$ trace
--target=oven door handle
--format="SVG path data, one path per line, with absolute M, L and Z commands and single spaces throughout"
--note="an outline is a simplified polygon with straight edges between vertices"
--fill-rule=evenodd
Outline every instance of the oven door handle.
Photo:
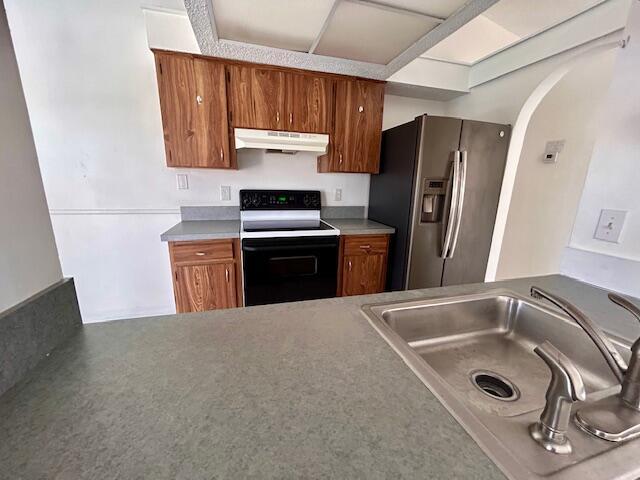
M 338 246 L 334 244 L 308 244 L 306 245 L 296 245 L 268 246 L 243 246 L 242 249 L 243 251 L 252 252 L 269 252 L 278 251 L 310 249 L 334 249 Z

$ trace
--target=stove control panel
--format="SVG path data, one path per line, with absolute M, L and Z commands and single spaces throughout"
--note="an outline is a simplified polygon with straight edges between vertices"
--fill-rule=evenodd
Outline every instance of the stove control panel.
M 240 210 L 320 210 L 321 206 L 321 195 L 319 191 L 303 190 L 240 190 Z

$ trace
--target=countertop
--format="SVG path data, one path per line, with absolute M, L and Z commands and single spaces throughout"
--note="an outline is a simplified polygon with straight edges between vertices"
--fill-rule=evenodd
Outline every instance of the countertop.
M 189 241 L 206 240 L 226 238 L 239 238 L 240 224 L 240 220 L 194 220 L 190 221 L 183 221 L 177 224 L 167 231 L 161 234 L 161 241 Z M 348 235 L 371 234 L 389 234 L 394 233 L 395 229 L 377 222 L 363 218 L 346 219 L 338 218 L 323 219 L 323 220 L 336 228 L 340 229 L 341 234 Z
M 240 220 L 199 220 L 195 221 L 183 221 L 177 224 L 167 231 L 161 234 L 161 241 L 182 241 L 205 240 L 228 238 L 239 238 L 240 224 Z
M 341 235 L 363 235 L 386 234 L 394 234 L 395 228 L 364 218 L 343 219 L 341 218 L 331 218 L 322 220 L 340 230 Z
M 145 478 L 166 479 L 257 478 L 438 478 L 504 479 L 503 475 L 455 420 L 370 325 L 360 310 L 361 304 L 480 292 L 502 287 L 526 294 L 533 283 L 565 295 L 599 320 L 606 318 L 610 326 L 639 333 L 635 320 L 606 300 L 606 292 L 560 275 L 502 282 L 310 301 L 190 314 L 174 315 L 84 325 L 77 335 L 55 350 L 24 379 L 0 398 L 0 479 L 54 478 L 59 479 Z

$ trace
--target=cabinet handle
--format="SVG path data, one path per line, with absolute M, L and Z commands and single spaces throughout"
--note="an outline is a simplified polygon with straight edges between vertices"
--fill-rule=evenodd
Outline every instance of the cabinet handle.
M 278 111 L 276 114 L 276 121 L 279 125 L 280 121 L 280 114 Z
M 367 245 L 369 244 L 366 245 L 362 245 L 358 248 L 368 250 L 371 248 L 371 245 Z
M 290 113 L 289 118 L 289 123 L 292 124 L 293 120 L 293 113 Z
M 203 102 L 203 98 L 199 95 L 196 96 L 196 101 L 198 105 L 201 105 Z
M 229 270 L 227 267 L 225 270 L 225 275 L 226 281 L 228 284 L 229 280 Z
M 207 254 L 204 252 L 196 252 L 195 255 L 198 256 L 204 256 Z
M 352 271 L 352 262 L 350 259 L 348 262 L 348 270 L 351 271 Z
M 220 157 L 220 160 L 224 160 L 224 153 L 223 148 L 220 148 L 220 154 L 219 152 Z
M 339 155 L 339 163 L 342 164 L 343 162 L 343 156 L 341 152 Z
M 361 104 L 358 108 L 358 112 L 362 113 L 363 111 L 364 113 L 364 108 Z

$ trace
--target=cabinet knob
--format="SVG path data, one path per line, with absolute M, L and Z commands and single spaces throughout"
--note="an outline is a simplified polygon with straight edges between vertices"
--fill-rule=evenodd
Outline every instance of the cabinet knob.
M 220 148 L 219 157 L 220 155 L 220 160 L 223 160 L 224 158 L 224 153 L 223 148 Z
M 279 123 L 280 121 L 280 114 L 278 111 L 276 114 L 276 122 Z
M 225 270 L 225 275 L 226 281 L 228 284 L 229 280 L 229 270 L 227 267 Z
M 203 102 L 203 98 L 199 95 L 196 96 L 196 101 L 198 105 L 201 105 Z
M 363 111 L 364 113 L 364 108 L 361 104 L 358 108 L 358 112 L 362 113 Z
M 207 255 L 203 252 L 196 252 L 195 255 L 198 256 L 204 256 Z
M 348 270 L 351 271 L 352 271 L 352 262 L 350 259 L 348 262 Z
M 293 120 L 293 113 L 290 113 L 289 118 L 289 123 L 292 124 Z
M 342 164 L 343 162 L 343 156 L 341 152 L 339 155 L 339 163 Z

